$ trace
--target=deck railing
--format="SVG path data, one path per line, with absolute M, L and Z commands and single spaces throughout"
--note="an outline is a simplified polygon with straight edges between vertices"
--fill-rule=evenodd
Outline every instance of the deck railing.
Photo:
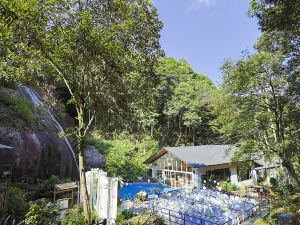
M 169 209 L 163 208 L 158 206 L 154 207 L 151 208 L 152 213 L 155 213 L 162 216 L 166 221 L 169 225 L 225 225 L 235 225 L 250 218 L 266 209 L 268 210 L 269 203 L 270 202 L 266 199 L 244 211 L 240 212 L 237 209 L 236 211 L 240 213 L 234 217 L 227 220 L 223 220 L 225 219 L 215 216 L 210 216 L 210 219 L 204 218 L 208 216 L 198 217 L 189 215 L 186 213 L 176 211 Z

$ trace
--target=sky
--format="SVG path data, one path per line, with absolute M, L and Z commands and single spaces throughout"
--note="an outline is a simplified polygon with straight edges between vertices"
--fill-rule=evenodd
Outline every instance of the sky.
M 242 55 L 242 52 L 246 50 L 252 52 L 254 51 L 253 46 L 260 35 L 256 19 L 252 18 L 247 15 L 250 0 L 153 0 L 155 6 L 158 10 L 160 18 L 165 25 L 161 33 L 161 46 L 167 57 L 173 57 L 177 59 L 186 59 L 195 71 L 209 77 L 217 86 L 221 84 L 221 75 L 220 68 L 226 59 L 238 60 Z

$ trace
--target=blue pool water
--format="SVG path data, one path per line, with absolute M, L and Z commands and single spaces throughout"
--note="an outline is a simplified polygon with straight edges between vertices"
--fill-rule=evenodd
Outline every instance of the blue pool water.
M 148 195 L 154 194 L 155 190 L 159 190 L 159 192 L 163 192 L 170 191 L 172 188 L 165 186 L 161 184 L 152 183 L 142 182 L 138 182 L 134 183 L 128 183 L 127 185 L 124 183 L 119 190 L 118 193 L 119 198 L 123 200 L 133 200 L 136 196 L 137 193 L 141 191 L 144 191 L 148 193 Z

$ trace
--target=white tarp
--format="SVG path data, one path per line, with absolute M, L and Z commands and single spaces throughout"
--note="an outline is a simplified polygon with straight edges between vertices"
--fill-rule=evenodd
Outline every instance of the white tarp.
M 90 171 L 86 172 L 86 176 L 88 192 L 89 194 L 90 206 L 97 212 L 98 216 L 102 219 L 107 219 L 107 224 L 115 224 L 115 220 L 117 215 L 117 205 L 118 183 L 118 178 L 107 177 L 107 173 L 101 170 L 97 169 L 93 169 Z

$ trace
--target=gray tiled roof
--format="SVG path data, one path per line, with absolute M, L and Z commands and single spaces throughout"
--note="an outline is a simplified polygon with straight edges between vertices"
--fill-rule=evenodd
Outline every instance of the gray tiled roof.
M 231 162 L 231 158 L 233 155 L 235 147 L 231 145 L 200 145 L 202 146 L 198 146 L 176 147 L 164 147 L 165 150 L 173 154 L 193 167 L 199 167 L 206 166 L 223 164 Z

